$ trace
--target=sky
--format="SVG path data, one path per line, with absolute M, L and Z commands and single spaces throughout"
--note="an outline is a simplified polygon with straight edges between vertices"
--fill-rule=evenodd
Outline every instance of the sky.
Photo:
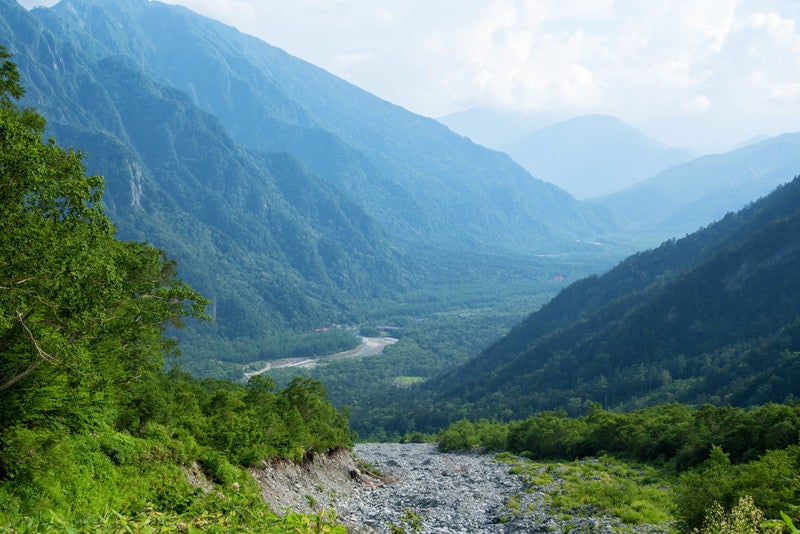
M 166 0 L 238 28 L 413 112 L 436 118 L 473 107 L 556 114 L 565 118 L 592 113 L 612 114 L 666 143 L 706 152 L 720 151 L 756 135 L 800 131 L 800 0 L 259 0 Z M 21 0 L 24 6 L 55 4 L 53 0 Z

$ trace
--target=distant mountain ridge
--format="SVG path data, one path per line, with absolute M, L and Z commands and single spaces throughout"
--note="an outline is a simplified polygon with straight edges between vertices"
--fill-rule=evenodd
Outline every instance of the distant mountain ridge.
M 609 116 L 591 115 L 555 122 L 554 117 L 475 108 L 439 119 L 463 135 L 474 134 L 477 140 L 485 131 L 486 139 L 505 141 L 492 146 L 506 151 L 536 176 L 556 184 L 587 202 L 606 207 L 617 218 L 618 230 L 602 236 L 605 241 L 628 241 L 646 247 L 670 238 L 686 235 L 761 197 L 800 171 L 800 158 L 795 133 L 769 137 L 761 135 L 746 140 L 726 152 L 695 157 L 690 151 L 667 146 L 649 139 L 637 130 Z M 595 187 L 604 183 L 618 189 L 614 191 L 593 190 L 593 194 L 583 194 L 574 187 Z
M 459 134 L 469 138 L 474 142 L 493 149 L 500 150 L 505 146 L 532 132 L 565 119 L 562 113 L 535 112 L 529 113 L 509 110 L 475 107 L 436 118 L 437 120 Z
M 756 203 L 680 240 L 670 240 L 653 250 L 633 255 L 603 275 L 586 278 L 571 285 L 468 364 L 430 385 L 442 402 L 469 404 L 468 413 L 490 417 L 523 417 L 544 409 L 562 408 L 579 411 L 592 401 L 619 407 L 631 407 L 664 402 L 756 404 L 772 401 L 781 402 L 797 393 L 794 386 L 800 378 L 800 178 L 796 178 Z
M 800 172 L 800 133 L 788 133 L 751 144 L 727 153 L 708 155 L 669 168 L 653 177 L 614 194 L 592 200 L 613 212 L 621 221 L 621 226 L 658 234 L 664 237 L 684 235 L 723 217 L 727 212 L 734 211 L 765 195 Z
M 547 126 L 526 135 L 500 148 L 535 176 L 559 186 L 577 198 L 584 199 L 608 194 L 625 188 L 655 175 L 667 168 L 696 157 L 691 151 L 667 146 L 648 137 L 642 132 L 618 119 L 605 115 L 585 115 Z

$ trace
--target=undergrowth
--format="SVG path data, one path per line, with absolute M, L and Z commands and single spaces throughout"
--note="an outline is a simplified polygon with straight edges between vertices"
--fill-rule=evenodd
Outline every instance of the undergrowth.
M 629 463 L 606 456 L 595 459 L 589 459 L 570 462 L 535 462 L 504 453 L 497 455 L 497 460 L 509 464 L 511 473 L 521 475 L 525 481 L 529 491 L 541 491 L 545 504 L 549 506 L 554 514 L 575 515 L 586 517 L 600 515 L 614 516 L 627 525 L 657 525 L 667 529 L 674 519 L 674 512 L 671 502 L 670 493 L 675 481 L 674 477 L 654 467 Z

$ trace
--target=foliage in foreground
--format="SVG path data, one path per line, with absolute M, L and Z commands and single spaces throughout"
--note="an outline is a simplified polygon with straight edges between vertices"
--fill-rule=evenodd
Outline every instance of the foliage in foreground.
M 714 503 L 706 512 L 702 527 L 693 529 L 693 534 L 709 534 L 730 533 L 753 534 L 774 532 L 778 533 L 782 531 L 782 526 L 776 522 L 765 522 L 763 512 L 755 506 L 753 499 L 749 496 L 742 496 L 734 507 L 727 511 L 718 503 Z
M 482 449 L 514 453 L 533 460 L 569 460 L 607 455 L 623 460 L 644 463 L 660 467 L 666 472 L 679 475 L 671 490 L 675 519 L 685 531 L 701 528 L 708 511 L 717 505 L 731 511 L 742 497 L 749 496 L 767 518 L 777 518 L 800 502 L 800 404 L 767 404 L 751 410 L 706 405 L 699 408 L 669 404 L 623 414 L 606 411 L 595 404 L 580 418 L 571 418 L 561 412 L 545 412 L 522 421 L 500 423 L 484 420 L 473 422 L 464 420 L 452 425 L 438 435 L 441 450 Z M 602 485 L 594 490 L 589 500 L 603 501 L 614 487 Z M 580 502 L 578 495 L 591 489 L 594 484 L 586 483 L 568 499 L 573 505 Z
M 0 525 L 13 526 L 19 531 L 62 531 L 58 524 L 74 525 L 80 531 L 115 531 L 126 522 L 159 533 L 181 524 L 208 531 L 260 531 L 269 524 L 269 531 L 283 532 L 278 527 L 287 526 L 286 532 L 311 519 L 330 529 L 335 523 L 331 515 L 277 517 L 261 500 L 259 489 L 246 468 L 262 460 L 278 457 L 297 460 L 316 452 L 322 453 L 353 443 L 346 418 L 326 401 L 320 383 L 298 378 L 282 391 L 275 391 L 267 379 L 257 379 L 246 385 L 214 380 L 200 381 L 176 370 L 168 374 L 156 374 L 138 396 L 122 409 L 116 427 L 96 426 L 89 432 L 71 432 L 62 428 L 27 427 L 21 424 L 4 429 L 0 437 L 3 453 L 0 464 Z M 311 524 L 300 532 L 321 531 Z
M 205 318 L 205 299 L 177 277 L 175 264 L 151 245 L 118 240 L 101 204 L 103 179 L 85 174 L 79 153 L 62 150 L 53 140 L 43 144 L 44 120 L 32 109 L 21 109 L 13 102 L 23 95 L 18 74 L 5 49 L 0 46 L 0 528 L 14 532 L 175 531 L 335 531 L 330 515 L 276 517 L 261 500 L 257 485 L 244 468 L 262 460 L 278 457 L 296 460 L 353 443 L 346 416 L 331 406 L 319 381 L 297 379 L 278 392 L 271 381 L 257 377 L 245 385 L 216 380 L 198 381 L 176 369 L 168 374 L 163 371 L 164 356 L 174 352 L 174 343 L 164 335 L 169 327 L 180 327 L 186 318 Z
M 596 459 L 567 462 L 534 462 L 504 453 L 497 456 L 498 461 L 508 463 L 512 474 L 522 475 L 530 491 L 541 491 L 548 506 L 557 514 L 588 516 L 597 515 L 599 510 L 618 519 L 625 525 L 667 525 L 675 519 L 669 496 L 669 492 L 675 481 L 673 476 L 652 466 L 632 464 L 607 456 Z
M 778 518 L 784 513 L 795 508 L 800 501 L 800 446 L 794 445 L 786 449 L 769 451 L 756 460 L 740 464 L 732 464 L 727 454 L 719 447 L 713 447 L 709 459 L 702 465 L 681 475 L 674 497 L 681 524 L 688 528 L 699 528 L 712 508 L 718 506 L 728 510 L 734 509 L 743 497 L 751 498 L 755 506 L 768 518 Z
M 344 534 L 347 530 L 337 523 L 337 518 L 332 511 L 322 511 L 315 514 L 303 514 L 291 513 L 281 516 L 268 509 L 258 495 L 254 494 L 243 498 L 230 497 L 226 503 L 224 497 L 202 500 L 197 510 L 180 514 L 159 512 L 151 508 L 129 517 L 113 511 L 71 522 L 65 520 L 53 513 L 49 517 L 40 519 L 29 518 L 10 528 L 10 532 L 23 534 L 29 532 L 46 533 L 81 532 L 104 533 L 135 532 L 140 533 L 171 533 L 178 532 L 201 533 L 228 533 L 232 532 L 253 533 L 269 532 L 279 534 L 314 534 L 321 533 Z

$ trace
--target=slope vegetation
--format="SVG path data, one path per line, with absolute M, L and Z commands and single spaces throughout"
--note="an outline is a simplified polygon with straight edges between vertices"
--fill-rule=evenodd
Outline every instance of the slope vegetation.
M 765 198 L 684 239 L 668 241 L 656 249 L 633 255 L 605 274 L 574 283 L 469 364 L 435 384 L 446 392 L 440 397 L 470 402 L 477 413 L 488 415 L 526 415 L 542 409 L 559 407 L 577 410 L 593 401 L 616 407 L 668 401 L 734 403 L 742 405 L 785 400 L 799 374 L 800 318 L 800 179 L 796 179 Z
M 665 238 L 671 236 L 681 236 L 694 231 L 764 195 L 800 171 L 800 134 L 790 133 L 778 136 L 725 153 L 705 156 L 671 167 L 656 175 L 625 190 L 596 200 L 620 218 L 622 227 L 635 229 Z

